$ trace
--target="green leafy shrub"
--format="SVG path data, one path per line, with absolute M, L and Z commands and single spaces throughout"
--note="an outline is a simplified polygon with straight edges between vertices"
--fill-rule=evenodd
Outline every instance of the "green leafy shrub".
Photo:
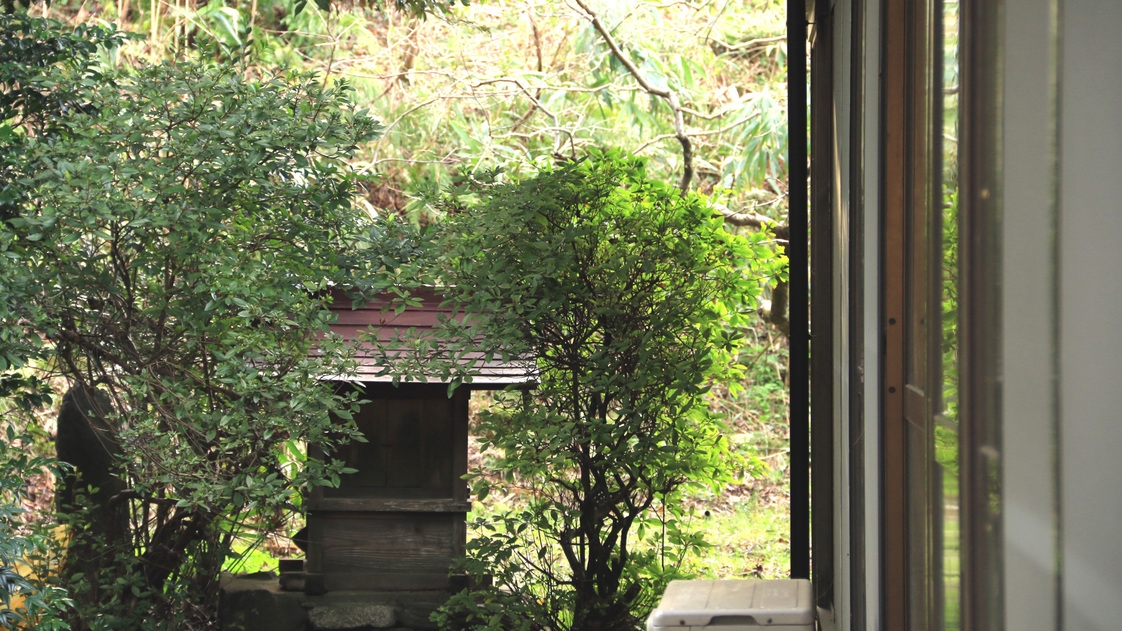
M 28 495 L 28 479 L 46 473 L 59 473 L 60 465 L 53 459 L 32 454 L 29 448 L 34 441 L 34 436 L 11 416 L 14 412 L 29 411 L 27 394 L 12 391 L 13 379 L 9 378 L 0 388 L 0 393 L 9 398 L 3 404 L 8 414 L 0 440 L 0 469 L 7 473 L 0 477 L 0 628 L 32 628 L 45 630 L 69 628 L 62 616 L 72 604 L 66 592 L 53 583 L 50 571 L 56 568 L 63 544 L 59 539 L 55 525 L 42 521 L 25 521 L 23 505 Z
M 484 342 L 496 356 L 536 358 L 538 387 L 485 413 L 478 430 L 486 446 L 503 455 L 496 464 L 505 475 L 504 491 L 520 496 L 519 504 L 476 525 L 481 535 L 470 542 L 465 568 L 475 575 L 494 574 L 495 588 L 461 594 L 437 617 L 444 626 L 470 628 L 633 629 L 654 604 L 656 595 L 674 573 L 675 548 L 695 548 L 702 543 L 677 526 L 681 492 L 690 485 L 721 486 L 737 468 L 722 432 L 722 420 L 705 405 L 704 396 L 712 383 L 736 383 L 744 374 L 736 360 L 741 327 L 765 281 L 778 272 L 777 259 L 762 235 L 742 236 L 726 233 L 721 218 L 701 199 L 646 176 L 644 160 L 608 150 L 556 168 L 547 168 L 520 182 L 475 186 L 471 195 L 447 200 L 440 248 L 445 254 L 443 279 L 468 317 L 454 338 Z M 495 483 L 476 474 L 475 493 L 484 498 Z
M 67 467 L 42 454 L 46 436 L 33 414 L 51 403 L 52 388 L 34 368 L 45 360 L 44 339 L 24 328 L 40 314 L 30 299 L 38 279 L 30 272 L 20 254 L 15 235 L 4 223 L 0 231 L 0 415 L 4 420 L 0 448 L 0 526 L 0 627 L 51 629 L 70 628 L 62 618 L 72 604 L 66 592 L 54 579 L 66 537 L 45 515 L 29 516 L 23 507 L 29 496 L 29 480 L 38 476 L 61 473 Z M 54 137 L 56 124 L 64 113 L 86 106 L 79 81 L 96 74 L 97 52 L 118 46 L 127 36 L 112 29 L 85 26 L 69 29 L 58 22 L 13 12 L 13 3 L 5 3 L 7 13 L 0 15 L 0 222 L 20 217 L 29 198 L 17 181 L 23 173 L 24 149 L 33 137 L 45 143 Z
M 217 573 L 236 533 L 252 515 L 286 509 L 301 486 L 337 483 L 342 464 L 329 462 L 282 469 L 276 449 L 285 442 L 315 442 L 329 447 L 354 436 L 353 428 L 332 419 L 349 419 L 355 397 L 334 392 L 320 377 L 349 371 L 348 351 L 326 334 L 331 317 L 320 295 L 331 283 L 346 283 L 357 262 L 352 252 L 366 218 L 351 205 L 356 183 L 345 163 L 359 145 L 377 135 L 378 123 L 350 105 L 345 84 L 326 87 L 315 76 L 294 74 L 249 82 L 231 66 L 181 63 L 88 73 L 44 67 L 36 83 L 62 87 L 82 105 L 49 112 L 49 133 L 24 133 L 6 158 L 4 187 L 11 210 L 0 229 L 6 268 L 23 281 L 25 306 L 4 315 L 3 330 L 15 338 L 44 340 L 41 356 L 71 383 L 99 391 L 111 402 L 107 439 L 121 447 L 116 472 L 126 487 L 110 501 L 127 503 L 131 517 L 131 541 L 84 543 L 80 512 L 71 517 L 72 549 L 101 550 L 96 568 L 68 562 L 68 586 L 79 605 L 75 621 L 83 628 L 169 628 L 215 593 Z

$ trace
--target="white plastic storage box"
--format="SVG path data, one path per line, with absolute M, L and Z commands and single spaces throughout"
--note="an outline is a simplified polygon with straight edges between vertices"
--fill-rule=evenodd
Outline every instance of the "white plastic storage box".
M 659 605 L 651 614 L 647 623 L 647 631 L 758 631 L 765 629 L 776 631 L 815 631 L 815 611 L 812 585 L 808 579 L 789 580 L 711 580 L 671 581 Z

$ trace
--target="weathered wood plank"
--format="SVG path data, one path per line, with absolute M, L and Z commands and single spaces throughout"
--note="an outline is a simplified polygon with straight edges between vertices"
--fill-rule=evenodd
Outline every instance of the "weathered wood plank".
M 386 401 L 386 436 L 384 444 L 384 465 L 386 469 L 386 487 L 421 487 L 423 480 L 421 469 L 424 463 L 423 425 L 431 419 L 425 419 L 423 398 Z
M 449 498 L 422 499 L 414 499 L 395 497 L 327 497 L 329 498 L 308 499 L 305 506 L 308 511 L 332 512 L 336 511 L 343 512 L 366 511 L 373 512 L 430 513 L 465 513 L 471 510 L 471 502 L 466 500 L 457 500 Z
M 452 498 L 467 501 L 468 493 L 467 483 L 463 478 L 467 472 L 468 446 L 468 424 L 470 392 L 465 388 L 459 388 L 454 394 L 452 416 L 452 467 L 451 471 L 452 481 Z
M 445 584 L 453 555 L 461 548 L 456 539 L 458 523 L 462 523 L 462 515 L 415 514 L 388 516 L 340 512 L 320 515 L 323 533 L 321 570 L 329 590 L 346 589 L 368 589 L 376 585 L 385 585 L 398 589 L 406 589 L 418 581 L 432 586 L 434 577 L 442 577 L 438 583 Z
M 368 441 L 364 443 L 353 441 L 336 453 L 336 457 L 343 459 L 348 467 L 357 469 L 356 473 L 343 476 L 339 489 L 370 487 L 385 487 L 387 483 L 387 469 L 383 453 L 385 440 L 387 408 L 387 400 L 374 400 L 362 406 L 355 416 L 355 423 Z
M 420 434 L 423 445 L 421 484 L 424 488 L 443 489 L 451 496 L 453 480 L 452 474 L 453 454 L 453 408 L 452 401 L 446 397 L 423 400 L 423 414 L 421 427 L 413 429 Z
M 448 571 L 432 573 L 417 573 L 413 572 L 384 575 L 375 575 L 362 573 L 350 574 L 344 573 L 327 575 L 323 578 L 326 590 L 330 592 L 349 591 L 404 591 L 448 589 L 450 582 Z

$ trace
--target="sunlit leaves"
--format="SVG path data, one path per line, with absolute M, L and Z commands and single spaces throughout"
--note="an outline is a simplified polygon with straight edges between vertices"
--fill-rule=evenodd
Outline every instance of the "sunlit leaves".
M 538 388 L 483 415 L 479 431 L 486 443 L 504 456 L 496 463 L 530 504 L 501 514 L 472 545 L 477 558 L 490 560 L 526 616 L 563 628 L 626 623 L 639 593 L 673 574 L 665 556 L 636 553 L 637 526 L 649 535 L 651 506 L 674 506 L 683 486 L 693 482 L 716 488 L 735 470 L 719 418 L 702 401 L 710 386 L 743 375 L 736 361 L 743 315 L 753 308 L 763 281 L 775 274 L 779 263 L 761 235 L 746 237 L 726 233 L 721 219 L 704 200 L 647 175 L 645 161 L 616 151 L 598 151 L 579 161 L 540 171 L 525 180 L 477 186 L 478 204 L 457 208 L 443 227 L 444 278 L 460 305 L 475 320 L 470 339 L 507 358 L 534 357 L 539 371 Z M 665 518 L 656 550 L 699 545 Z

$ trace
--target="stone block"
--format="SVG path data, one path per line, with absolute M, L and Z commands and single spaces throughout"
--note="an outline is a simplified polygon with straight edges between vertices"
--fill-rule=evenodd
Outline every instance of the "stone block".
M 334 604 L 312 608 L 308 614 L 310 628 L 315 631 L 349 631 L 375 629 L 385 629 L 396 626 L 396 616 L 393 606 L 370 604 Z
M 221 585 L 219 604 L 219 624 L 221 631 L 306 631 L 306 613 L 300 598 L 280 591 L 276 576 L 268 573 L 256 576 L 224 576 Z

